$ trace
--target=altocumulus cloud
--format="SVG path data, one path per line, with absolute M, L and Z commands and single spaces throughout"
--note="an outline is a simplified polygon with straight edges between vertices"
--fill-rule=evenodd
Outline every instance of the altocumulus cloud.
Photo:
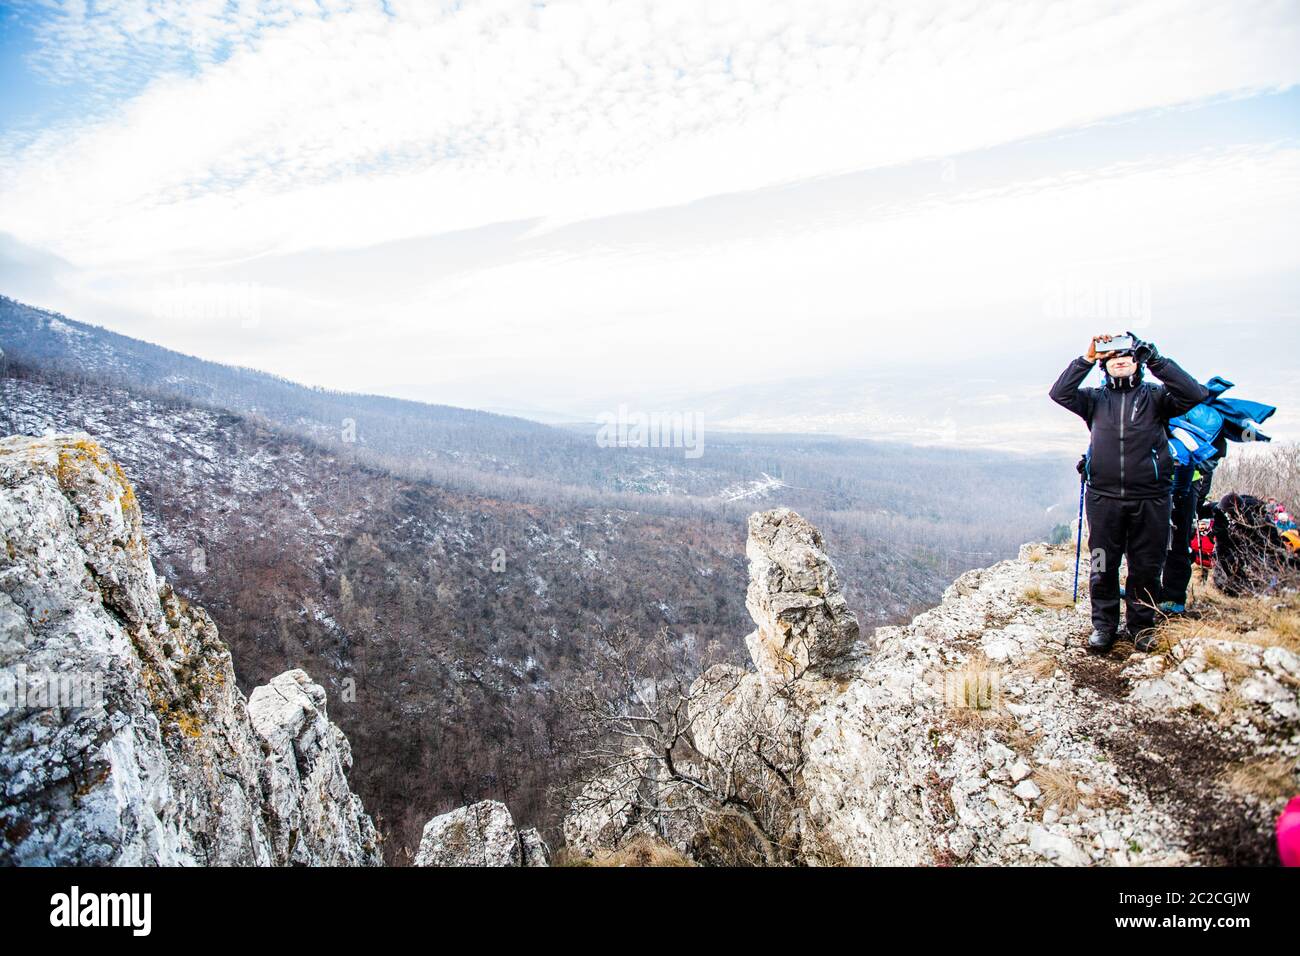
M 352 245 L 525 217 L 563 222 L 983 147 L 1032 134 L 1232 91 L 1283 86 L 1296 82 L 1295 25 L 1283 5 L 1167 2 L 1140 5 L 1018 4 L 699 2 L 242 3 L 180 2 L 63 4 L 37 19 L 35 66 L 54 78 L 84 78 L 106 91 L 129 81 L 140 92 L 114 100 L 84 121 L 42 131 L 4 153 L 0 195 L 8 231 L 87 265 L 168 254 L 234 256 L 315 245 Z

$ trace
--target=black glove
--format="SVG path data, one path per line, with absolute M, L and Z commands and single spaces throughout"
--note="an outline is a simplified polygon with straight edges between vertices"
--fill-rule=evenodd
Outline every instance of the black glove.
M 1133 353 L 1135 361 L 1141 364 L 1149 364 L 1160 359 L 1160 355 L 1154 343 L 1143 341 L 1131 332 L 1127 333 L 1133 339 L 1134 345 L 1134 349 Z

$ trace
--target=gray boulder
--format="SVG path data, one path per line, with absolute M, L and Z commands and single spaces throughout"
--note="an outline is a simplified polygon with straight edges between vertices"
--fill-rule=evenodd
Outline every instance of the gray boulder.
M 537 830 L 532 828 L 521 831 L 516 828 L 510 810 L 500 801 L 486 800 L 457 809 L 433 818 L 426 824 L 414 865 L 424 867 L 458 866 L 487 867 L 548 866 L 549 851 Z

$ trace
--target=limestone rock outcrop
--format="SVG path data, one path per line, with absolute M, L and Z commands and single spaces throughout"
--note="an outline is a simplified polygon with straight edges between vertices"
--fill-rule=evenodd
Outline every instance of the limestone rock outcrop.
M 87 435 L 0 439 L 0 788 L 0 862 L 16 864 L 103 865 L 376 865 L 382 861 L 375 827 L 345 780 L 352 759 L 345 737 L 326 717 L 324 691 L 300 671 L 290 671 L 254 692 L 251 707 L 237 687 L 228 650 L 206 612 L 183 601 L 153 570 L 133 488 L 120 468 Z
M 275 858 L 296 865 L 312 865 L 321 860 L 359 865 L 380 860 L 369 848 L 377 848 L 377 833 L 358 796 L 350 790 L 346 775 L 352 764 L 352 752 L 345 734 L 326 717 L 326 691 L 297 668 L 277 676 L 268 684 L 255 688 L 248 701 L 248 710 L 254 729 L 268 749 L 260 769 L 265 816 Z
M 749 562 L 749 582 L 745 604 L 757 627 L 745 640 L 760 676 L 780 682 L 808 671 L 821 675 L 848 670 L 860 648 L 858 621 L 848 606 L 820 532 L 796 512 L 783 508 L 750 515 L 746 551 Z
M 426 824 L 413 865 L 424 867 L 459 866 L 478 867 L 549 866 L 549 851 L 536 828 L 517 829 L 508 808 L 500 801 L 484 800 L 435 817 Z

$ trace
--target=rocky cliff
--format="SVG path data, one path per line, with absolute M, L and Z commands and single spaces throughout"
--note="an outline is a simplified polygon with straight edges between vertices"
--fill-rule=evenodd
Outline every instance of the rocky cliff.
M 1054 864 L 1273 863 L 1271 823 L 1287 797 L 1300 789 L 1300 620 L 1293 597 L 1254 603 L 1202 594 L 1198 618 L 1162 625 L 1162 650 L 1143 655 L 1124 644 L 1102 659 L 1085 654 L 1086 592 L 1076 606 L 1069 599 L 1072 552 L 1040 545 L 1024 547 L 1018 558 L 960 576 L 937 606 L 905 626 L 881 628 L 864 640 L 818 531 L 792 510 L 779 509 L 751 516 L 748 543 L 751 670 L 720 664 L 684 685 L 644 675 L 603 715 L 640 744 L 630 752 L 597 747 L 611 762 L 587 787 L 564 823 L 566 859 L 612 851 L 653 838 L 696 860 L 872 865 L 1050 863 Z M 0 439 L 0 862 L 13 864 L 366 865 L 381 862 L 376 828 L 348 784 L 351 748 L 327 715 L 325 691 L 299 669 L 283 673 L 245 699 L 234 682 L 230 656 L 208 615 L 180 599 L 154 572 L 134 491 L 119 467 L 87 435 Z M 419 865 L 545 865 L 550 854 L 535 830 L 517 828 L 505 805 L 488 800 L 429 820 L 415 861 Z
M 1143 655 L 1124 643 L 1102 659 L 1086 654 L 1087 594 L 1070 603 L 1074 549 L 1025 546 L 1017 558 L 961 575 L 936 607 L 903 626 L 879 628 L 865 656 L 816 529 L 787 509 L 752 515 L 748 543 L 751 579 L 747 604 L 757 628 L 747 640 L 756 669 L 718 667 L 698 680 L 690 695 L 690 730 L 667 756 L 643 747 L 634 774 L 594 780 L 565 822 L 569 850 L 595 855 L 649 833 L 697 857 L 723 832 L 716 820 L 741 808 L 765 841 L 791 862 L 858 865 L 1274 863 L 1272 823 L 1286 796 L 1300 789 L 1300 673 L 1294 605 L 1223 606 L 1205 598 L 1203 618 L 1165 625 L 1162 651 Z M 720 790 L 709 766 L 767 775 L 761 786 Z
M 284 673 L 245 699 L 235 684 L 230 655 L 208 615 L 180 599 L 154 572 L 133 489 L 123 472 L 87 435 L 0 439 L 0 783 L 0 863 L 73 865 L 369 865 L 381 862 L 375 826 L 346 782 L 352 756 L 345 736 L 327 718 L 325 692 L 298 669 Z

